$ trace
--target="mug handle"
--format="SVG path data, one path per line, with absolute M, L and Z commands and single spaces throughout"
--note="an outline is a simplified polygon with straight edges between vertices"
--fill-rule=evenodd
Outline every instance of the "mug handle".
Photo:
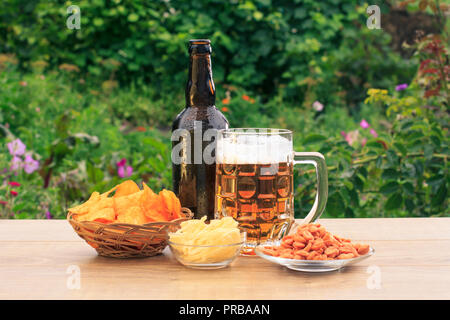
M 294 166 L 298 164 L 311 164 L 315 166 L 317 181 L 317 191 L 314 204 L 313 204 L 312 208 L 305 218 L 299 223 L 294 223 L 291 229 L 291 233 L 295 232 L 296 227 L 301 224 L 307 224 L 313 222 L 318 219 L 323 212 L 325 208 L 327 202 L 328 192 L 328 179 L 327 168 L 324 156 L 320 153 L 316 152 L 294 152 Z

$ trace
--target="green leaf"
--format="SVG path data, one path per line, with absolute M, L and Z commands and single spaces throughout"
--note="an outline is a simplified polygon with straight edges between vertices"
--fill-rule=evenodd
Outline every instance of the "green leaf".
M 407 148 L 403 145 L 405 144 L 403 144 L 396 142 L 394 144 L 394 148 L 395 146 L 404 157 L 407 153 Z
M 366 167 L 363 166 L 359 168 L 358 173 L 360 173 L 364 179 L 367 179 L 368 175 L 368 171 L 367 171 Z
M 365 146 L 369 148 L 384 149 L 384 147 L 382 143 L 377 140 L 372 140 L 368 142 L 367 142 Z
M 254 19 L 258 21 L 260 20 L 264 17 L 263 13 L 259 11 L 255 11 L 253 14 Z
M 103 19 L 97 17 L 95 18 L 94 18 L 93 22 L 94 26 L 99 27 L 103 25 L 104 23 Z
M 360 191 L 362 191 L 364 187 L 364 183 L 362 179 L 359 176 L 355 175 L 353 179 L 353 183 L 356 189 Z
M 405 163 L 402 168 L 402 174 L 409 177 L 414 178 L 416 177 L 416 172 L 417 174 L 416 168 L 413 164 L 409 163 Z
M 400 208 L 402 206 L 403 200 L 402 195 L 399 193 L 395 193 L 389 197 L 385 204 L 385 209 L 388 210 L 392 210 Z
M 303 140 L 303 144 L 306 145 L 320 142 L 326 140 L 326 137 L 322 135 L 318 134 L 310 134 Z
M 436 194 L 432 196 L 431 204 L 434 206 L 439 206 L 444 202 L 447 197 L 447 193 L 448 193 L 445 182 L 439 188 Z
M 411 182 L 407 182 L 402 185 L 403 189 L 407 195 L 412 196 L 414 196 L 415 195 L 414 188 L 413 184 Z
M 385 184 L 380 188 L 380 192 L 384 194 L 389 194 L 396 191 L 397 190 L 399 186 L 398 182 L 394 181 L 391 181 Z
M 128 21 L 131 22 L 135 22 L 139 20 L 139 16 L 137 14 L 133 13 L 132 12 L 129 16 L 128 14 Z
M 435 146 L 439 148 L 441 144 L 441 142 L 440 138 L 434 135 L 431 135 L 430 138 L 432 142 L 433 142 Z
M 395 151 L 391 150 L 387 150 L 386 154 L 388 163 L 393 166 L 396 166 L 398 163 L 398 159 L 399 159 Z
M 444 176 L 439 174 L 438 174 L 426 180 L 427 184 L 431 186 L 432 187 L 440 185 L 444 180 Z
M 419 177 L 423 176 L 424 169 L 424 165 L 422 160 L 417 160 L 414 164 L 414 166 L 416 170 L 416 176 Z
M 338 192 L 334 192 L 329 198 L 327 204 L 326 211 L 332 216 L 338 217 L 343 215 L 345 210 L 345 206 L 344 201 L 340 193 Z
M 351 200 L 351 204 L 354 206 L 359 207 L 360 203 L 359 205 L 359 196 L 355 189 L 351 189 L 350 188 L 349 193 Z
M 19 203 L 13 206 L 13 210 L 16 214 L 17 213 L 22 210 L 27 206 L 27 203 L 25 202 L 21 202 L 23 203 Z
M 384 170 L 382 174 L 382 178 L 388 180 L 392 180 L 397 179 L 400 175 L 398 171 L 394 169 L 390 168 L 385 170 Z
M 354 218 L 355 216 L 355 214 L 353 210 L 349 207 L 347 207 L 345 213 L 345 217 L 348 218 Z
M 406 209 L 411 213 L 414 211 L 415 207 L 413 200 L 409 198 L 408 198 L 404 200 Z
M 412 120 L 408 119 L 406 119 L 401 126 L 402 131 L 405 131 L 411 127 L 414 123 Z
M 424 153 L 425 159 L 430 160 L 432 158 L 434 150 L 434 145 L 432 144 L 426 144 L 424 147 Z
M 380 156 L 379 156 L 376 161 L 376 167 L 380 169 L 382 166 L 383 162 L 383 158 Z

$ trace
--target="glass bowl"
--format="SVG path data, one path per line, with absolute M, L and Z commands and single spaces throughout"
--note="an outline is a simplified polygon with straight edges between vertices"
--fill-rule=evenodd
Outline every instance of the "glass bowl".
M 176 260 L 187 267 L 199 269 L 217 269 L 226 267 L 231 264 L 239 254 L 243 245 L 244 245 L 246 238 L 246 233 L 241 233 L 241 241 L 233 244 L 219 245 L 186 245 L 172 242 L 168 240 L 169 246 Z
M 309 272 L 325 272 L 338 270 L 348 265 L 356 263 L 370 257 L 374 254 L 375 250 L 371 247 L 368 253 L 364 255 L 349 259 L 331 260 L 302 260 L 283 258 L 272 256 L 267 254 L 263 252 L 264 247 L 273 245 L 277 246 L 281 243 L 279 242 L 265 243 L 260 245 L 255 248 L 255 253 L 262 258 L 274 263 L 284 266 L 292 270 L 298 271 Z

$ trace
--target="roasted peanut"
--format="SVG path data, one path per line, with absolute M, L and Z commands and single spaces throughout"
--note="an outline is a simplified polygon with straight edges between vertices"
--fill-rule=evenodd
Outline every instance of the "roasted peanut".
M 364 255 L 368 253 L 370 249 L 370 246 L 367 244 L 359 244 L 359 249 L 358 247 L 357 251 L 359 255 Z
M 304 230 L 301 234 L 303 238 L 307 240 L 308 241 L 313 240 L 314 238 L 312 234 L 307 230 Z
M 300 235 L 299 234 L 295 234 L 293 237 L 294 241 L 297 242 L 305 243 L 308 241 Z
M 305 248 L 306 244 L 301 242 L 294 242 L 293 245 L 294 248 L 297 249 L 301 249 Z
M 354 257 L 355 256 L 351 253 L 343 253 L 341 254 L 336 258 L 341 259 L 350 259 Z

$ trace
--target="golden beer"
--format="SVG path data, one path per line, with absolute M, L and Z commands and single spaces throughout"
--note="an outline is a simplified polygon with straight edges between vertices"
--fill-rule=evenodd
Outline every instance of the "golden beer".
M 241 230 L 247 232 L 247 242 L 255 244 L 282 236 L 288 230 L 293 218 L 293 195 L 291 191 L 293 187 L 293 163 L 286 163 L 258 164 L 229 164 L 221 163 L 216 166 L 216 199 L 217 203 L 216 212 L 219 216 L 231 216 L 238 221 Z
M 294 206 L 293 167 L 297 164 L 311 164 L 315 166 L 317 175 L 317 190 L 316 199 L 312 209 L 303 220 L 304 223 L 314 222 L 325 209 L 328 191 L 327 169 L 323 155 L 316 152 L 293 152 L 292 131 L 281 129 L 226 129 L 218 131 L 217 137 L 216 154 L 215 213 L 216 218 L 231 216 L 239 222 L 239 228 L 247 233 L 247 239 L 242 254 L 254 254 L 254 248 L 259 244 L 270 241 L 278 240 L 288 233 L 294 219 Z

